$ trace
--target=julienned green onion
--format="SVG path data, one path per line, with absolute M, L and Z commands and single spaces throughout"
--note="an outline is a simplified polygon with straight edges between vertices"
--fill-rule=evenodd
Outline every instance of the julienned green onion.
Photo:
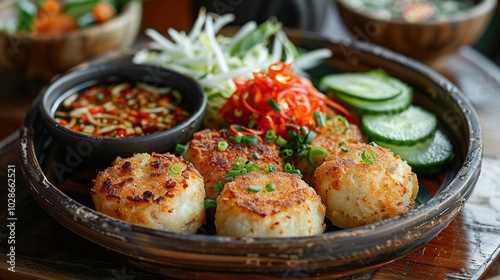
M 169 169 L 169 174 L 172 175 L 177 175 L 181 173 L 183 169 L 183 165 L 178 163 L 176 163 L 172 165 L 171 166 Z
M 225 141 L 220 141 L 218 144 L 218 150 L 221 151 L 225 151 L 227 149 L 228 145 L 229 144 Z
M 205 199 L 204 201 L 204 205 L 206 209 L 212 209 L 216 208 L 217 204 L 215 200 L 211 199 Z
M 276 139 L 277 137 L 275 133 L 276 132 L 272 130 L 268 130 L 266 133 L 265 138 L 268 140 L 272 141 Z
M 349 152 L 349 149 L 346 147 L 344 142 L 340 142 L 338 145 L 342 150 L 344 152 Z
M 176 144 L 175 148 L 173 149 L 175 149 L 175 153 L 176 155 L 180 155 L 186 150 L 186 146 L 181 144 Z
M 315 168 L 319 166 L 318 165 L 316 162 L 320 162 L 325 158 L 328 156 L 328 152 L 322 147 L 313 147 L 307 151 L 307 160 L 310 166 L 315 167 Z
M 266 185 L 265 188 L 267 192 L 272 192 L 276 190 L 276 186 L 272 183 L 270 183 Z
M 287 140 L 280 136 L 278 136 L 275 141 L 275 143 L 278 147 L 282 148 L 280 147 L 283 147 L 288 144 Z
M 214 185 L 214 189 L 217 195 L 219 195 L 222 191 L 224 187 L 224 184 L 221 182 L 216 182 Z
M 275 112 L 279 113 L 281 110 L 281 108 L 279 104 L 272 98 L 269 98 L 267 102 Z
M 364 150 L 361 155 L 362 159 L 366 164 L 371 165 L 376 161 L 376 156 L 372 151 L 368 150 Z
M 339 129 L 335 124 L 334 126 L 336 133 L 339 134 L 339 135 L 344 133 L 350 128 L 349 123 L 345 117 L 341 115 L 335 115 L 333 118 L 333 120 L 338 119 L 344 126 L 344 128 L 343 129 Z
M 256 193 L 261 191 L 261 188 L 257 186 L 252 185 L 248 187 L 247 190 L 251 192 L 255 192 Z
M 313 115 L 316 121 L 316 123 L 318 127 L 322 127 L 326 126 L 326 118 L 325 114 L 319 111 L 315 111 L 314 110 Z

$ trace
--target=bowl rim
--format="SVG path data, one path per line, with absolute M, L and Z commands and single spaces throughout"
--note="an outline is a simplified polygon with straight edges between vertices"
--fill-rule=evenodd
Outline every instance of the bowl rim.
M 316 236 L 276 238 L 256 238 L 252 237 L 240 238 L 213 235 L 183 234 L 157 230 L 125 222 L 105 215 L 72 199 L 49 181 L 43 172 L 39 162 L 33 141 L 35 131 L 30 127 L 39 112 L 30 112 L 21 131 L 20 155 L 23 163 L 21 167 L 32 193 L 36 192 L 36 201 L 47 203 L 49 196 L 63 198 L 58 203 L 41 206 L 53 216 L 58 215 L 60 222 L 84 237 L 103 246 L 141 261 L 157 263 L 167 263 L 174 267 L 191 267 L 182 261 L 188 256 L 197 257 L 201 254 L 222 255 L 232 249 L 224 265 L 227 272 L 236 271 L 228 265 L 241 263 L 242 258 L 246 260 L 246 268 L 266 273 L 273 269 L 282 271 L 283 267 L 252 267 L 248 260 L 254 250 L 264 249 L 273 256 L 263 256 L 280 264 L 293 265 L 286 260 L 306 251 L 315 258 L 311 263 L 312 268 L 337 268 L 329 258 L 330 254 L 338 255 L 353 250 L 350 245 L 358 247 L 356 254 L 370 253 L 367 248 L 359 249 L 360 243 L 386 253 L 394 246 L 399 250 L 397 256 L 401 257 L 410 253 L 407 248 L 408 242 L 421 244 L 413 249 L 423 246 L 447 226 L 462 208 L 473 190 L 480 172 L 482 149 L 481 130 L 478 117 L 470 102 L 461 91 L 442 75 L 419 62 L 373 44 L 345 38 L 324 38 L 314 33 L 300 33 L 320 44 L 327 43 L 354 50 L 409 68 L 421 77 L 424 77 L 447 93 L 454 103 L 464 107 L 458 112 L 465 117 L 463 131 L 466 131 L 467 143 L 461 145 L 464 150 L 462 159 L 456 172 L 443 188 L 426 203 L 402 216 L 373 224 L 344 230 L 328 232 Z M 162 242 L 152 251 L 138 249 L 143 255 L 138 256 L 136 251 L 127 253 L 131 248 L 127 244 L 133 241 L 134 249 L 155 242 Z M 340 269 L 354 267 L 376 267 L 384 264 L 379 262 L 375 264 L 359 260 L 351 266 L 345 261 Z M 283 242 L 292 253 L 281 255 L 271 248 L 281 248 Z M 177 257 L 171 246 L 180 246 L 182 250 L 177 263 L 170 258 Z M 353 254 L 332 260 L 340 262 Z M 386 262 L 396 258 L 386 255 Z M 89 236 L 89 231 L 100 236 Z M 158 251 L 168 255 L 158 256 Z M 217 271 L 221 267 L 209 267 Z M 415 231 L 426 234 L 415 235 Z M 212 258 L 212 264 L 218 259 Z M 206 268 L 208 263 L 200 266 Z M 322 252 L 327 255 L 317 255 Z M 200 267 L 192 270 L 199 271 Z M 123 251 L 125 245 L 127 252 Z
M 147 69 L 151 65 L 128 63 L 116 63 L 90 66 L 76 69 L 58 77 L 41 90 L 39 104 L 41 117 L 45 120 L 46 124 L 62 134 L 88 141 L 98 141 L 101 143 L 120 143 L 127 144 L 140 141 L 142 142 L 170 135 L 176 135 L 192 123 L 204 115 L 207 105 L 207 95 L 201 86 L 194 80 L 173 70 L 161 67 L 155 68 L 155 71 L 174 76 L 185 81 L 196 90 L 196 96 L 192 96 L 200 101 L 194 109 L 190 116 L 182 122 L 166 130 L 156 132 L 151 134 L 133 137 L 120 138 L 114 137 L 102 137 L 76 132 L 58 124 L 55 120 L 52 112 L 54 104 L 47 104 L 47 100 L 51 95 L 52 92 L 63 84 L 85 74 L 90 73 L 89 79 L 100 77 L 101 72 L 108 72 L 113 69 L 122 68 L 137 70 Z M 79 85 L 77 84 L 70 84 L 71 89 Z
M 56 40 L 64 38 L 74 39 L 88 36 L 92 34 L 100 34 L 107 31 L 110 31 L 121 28 L 132 22 L 128 19 L 142 13 L 142 4 L 138 1 L 131 1 L 123 7 L 121 11 L 112 19 L 103 23 L 86 28 L 81 28 L 67 32 L 62 34 L 58 32 L 54 33 L 38 33 L 38 34 L 14 32 L 12 33 L 8 33 L 1 31 L 0 34 L 5 34 L 13 38 L 17 38 L 25 40 L 44 41 Z M 8 7 L 15 4 L 17 0 L 6 0 L 6 2 L 0 4 L 0 8 Z
M 343 8 L 350 11 L 351 13 L 360 15 L 371 20 L 378 21 L 386 23 L 403 25 L 414 26 L 412 25 L 425 27 L 426 26 L 433 26 L 445 23 L 455 23 L 468 21 L 488 14 L 492 14 L 494 10 L 497 5 L 497 0 L 480 0 L 480 2 L 475 4 L 470 8 L 453 14 L 446 17 L 417 22 L 408 22 L 398 17 L 385 18 L 379 17 L 372 13 L 368 12 L 364 10 L 358 9 L 349 4 L 349 0 L 335 0 L 335 2 Z

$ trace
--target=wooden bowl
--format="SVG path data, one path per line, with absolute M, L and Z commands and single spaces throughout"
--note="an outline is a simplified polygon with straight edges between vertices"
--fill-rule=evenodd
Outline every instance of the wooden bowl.
M 62 73 L 86 60 L 103 54 L 110 51 L 130 46 L 137 37 L 140 27 L 142 15 L 142 4 L 137 1 L 125 6 L 119 15 L 113 19 L 105 23 L 88 28 L 74 31 L 63 34 L 25 34 L 0 32 L 0 66 L 25 79 L 46 82 L 50 80 L 54 75 Z M 7 0 L 0 3 L 0 20 L 16 12 L 15 4 L 16 0 Z
M 347 29 L 359 40 L 372 42 L 413 58 L 426 62 L 443 56 L 454 51 L 463 45 L 474 43 L 484 32 L 495 10 L 497 0 L 477 0 L 475 5 L 469 9 L 444 18 L 420 22 L 409 22 L 396 18 L 385 19 L 368 12 L 353 7 L 348 0 L 336 0 L 339 13 Z

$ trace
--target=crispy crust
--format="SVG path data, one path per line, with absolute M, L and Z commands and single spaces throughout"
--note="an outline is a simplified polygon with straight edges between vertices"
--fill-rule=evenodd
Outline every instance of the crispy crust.
M 183 154 L 183 158 L 192 163 L 195 167 L 202 175 L 204 179 L 207 198 L 214 199 L 218 196 L 213 188 L 216 182 L 225 182 L 226 173 L 234 168 L 234 163 L 238 157 L 242 157 L 249 161 L 251 161 L 261 168 L 265 168 L 271 165 L 275 166 L 277 170 L 284 170 L 284 160 L 280 155 L 279 149 L 275 144 L 267 142 L 259 142 L 253 145 L 237 144 L 233 142 L 229 141 L 229 132 L 226 130 L 219 131 L 207 129 L 196 133 Z M 221 151 L 217 148 L 220 141 L 225 141 L 229 144 L 226 150 Z M 257 160 L 253 159 L 253 153 L 258 153 L 261 158 Z

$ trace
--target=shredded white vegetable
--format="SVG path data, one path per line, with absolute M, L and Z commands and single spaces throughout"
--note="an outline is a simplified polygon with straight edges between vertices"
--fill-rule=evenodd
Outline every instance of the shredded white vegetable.
M 234 79 L 238 77 L 250 78 L 253 71 L 263 71 L 271 64 L 283 60 L 289 63 L 294 63 L 293 67 L 297 73 L 306 74 L 305 70 L 317 66 L 322 60 L 331 56 L 331 51 L 327 49 L 321 49 L 299 54 L 296 48 L 283 31 L 279 30 L 274 33 L 274 40 L 270 40 L 266 37 L 261 41 L 250 46 L 246 45 L 243 49 L 239 49 L 241 42 L 252 35 L 259 27 L 255 22 L 251 21 L 245 24 L 232 35 L 218 34 L 221 29 L 235 19 L 233 14 L 225 14 L 221 16 L 206 13 L 205 9 L 201 9 L 190 32 L 178 31 L 171 28 L 167 30 L 170 40 L 153 29 L 147 29 L 144 33 L 153 40 L 148 47 L 137 52 L 133 58 L 134 63 L 157 65 L 177 71 L 192 78 L 200 83 L 204 88 L 208 97 L 208 118 L 215 116 L 227 98 L 231 96 L 235 89 Z

